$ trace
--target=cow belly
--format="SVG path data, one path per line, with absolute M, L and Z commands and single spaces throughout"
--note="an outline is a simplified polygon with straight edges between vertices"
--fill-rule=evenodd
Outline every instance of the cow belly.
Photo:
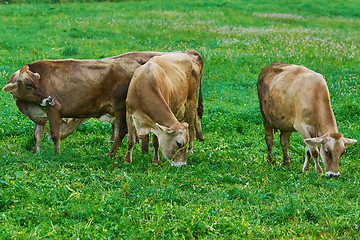
M 111 105 L 112 104 L 104 104 L 101 106 L 87 105 L 87 107 L 83 106 L 81 106 L 74 108 L 64 108 L 60 113 L 61 117 L 72 118 L 87 118 L 94 117 L 99 118 L 104 115 L 107 114 L 114 115 L 113 109 Z
M 285 106 L 273 106 L 271 107 L 263 110 L 267 121 L 271 124 L 272 128 L 290 132 L 296 131 L 294 127 L 294 117 L 292 112 L 285 111 Z
M 279 116 L 267 116 L 268 121 L 270 122 L 273 129 L 278 129 L 282 131 L 291 132 L 292 132 L 296 131 L 294 127 L 294 123 L 289 121 L 285 116 L 277 117 Z

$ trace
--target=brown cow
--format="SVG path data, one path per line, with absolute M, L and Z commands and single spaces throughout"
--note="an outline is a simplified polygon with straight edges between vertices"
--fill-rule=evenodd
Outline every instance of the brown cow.
M 314 159 L 316 172 L 323 175 L 323 172 L 318 161 L 319 152 L 317 147 L 321 145 L 320 154 L 326 171 L 326 175 L 332 177 L 337 177 L 340 175 L 339 170 L 339 163 L 341 155 L 345 154 L 345 149 L 357 141 L 343 137 L 337 130 L 337 126 L 333 112 L 331 108 L 328 89 L 323 76 L 302 66 L 291 65 L 280 62 L 273 62 L 269 67 L 265 67 L 261 72 L 258 78 L 257 87 L 260 104 L 260 110 L 263 117 L 263 122 L 265 130 L 265 138 L 268 150 L 268 158 L 269 162 L 273 162 L 272 147 L 274 142 L 273 131 L 280 130 L 280 137 L 283 154 L 283 165 L 290 165 L 290 162 L 288 149 L 290 136 L 292 132 L 297 131 L 306 143 L 305 154 L 305 160 L 302 172 L 309 171 L 309 160 L 311 156 Z
M 51 133 L 51 137 L 55 145 L 55 152 L 60 152 L 60 118 L 85 118 L 94 117 L 98 118 L 106 114 L 109 114 L 115 117 L 114 130 L 114 142 L 112 147 L 108 154 L 110 156 L 114 156 L 121 142 L 127 131 L 126 122 L 125 101 L 129 83 L 135 70 L 154 56 L 161 55 L 165 53 L 153 52 L 140 52 L 136 53 L 128 53 L 113 57 L 100 60 L 41 60 L 26 65 L 16 72 L 12 74 L 7 85 L 3 89 L 4 91 L 11 92 L 20 110 L 27 115 L 37 124 L 34 131 L 35 139 L 42 137 L 47 119 L 49 121 Z M 39 148 L 40 142 L 34 148 L 35 153 Z M 46 116 L 44 116 L 44 112 L 40 105 L 46 108 Z
M 200 119 L 202 115 L 202 80 L 203 60 L 198 52 L 194 51 L 187 51 L 185 52 L 178 52 L 154 57 L 145 64 L 136 70 L 130 84 L 128 94 L 126 101 L 127 110 L 128 138 L 128 151 L 126 155 L 125 161 L 131 163 L 132 161 L 132 150 L 135 143 L 136 135 L 142 136 L 150 133 L 154 133 L 153 142 L 155 150 L 153 163 L 158 164 L 158 148 L 160 147 L 165 158 L 172 161 L 172 165 L 179 166 L 186 165 L 186 146 L 189 142 L 189 153 L 192 154 L 195 135 L 200 140 L 204 140 L 201 131 Z M 197 96 L 200 83 L 198 111 L 197 113 Z

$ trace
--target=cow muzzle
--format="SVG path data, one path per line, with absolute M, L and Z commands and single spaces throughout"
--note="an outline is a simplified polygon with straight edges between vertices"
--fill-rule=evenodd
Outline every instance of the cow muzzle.
M 48 106 L 46 105 L 54 106 L 55 104 L 54 98 L 53 100 L 51 97 L 51 96 L 48 97 L 42 100 L 42 103 L 40 105 L 44 107 Z
M 182 167 L 182 166 L 186 166 L 187 165 L 186 162 L 171 162 L 171 166 Z
M 340 176 L 340 175 L 339 171 L 338 173 L 335 173 L 330 171 L 325 173 L 327 177 L 331 178 L 335 177 L 336 178 Z

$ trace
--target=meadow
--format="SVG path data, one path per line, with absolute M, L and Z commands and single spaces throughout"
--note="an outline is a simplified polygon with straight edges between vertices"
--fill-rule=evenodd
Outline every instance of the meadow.
M 93 2 L 77 1 L 33 1 L 0 1 L 0 87 L 5 86 L 11 74 L 29 62 L 41 59 L 98 59 L 133 51 L 172 51 L 194 49 L 202 55 L 205 61 L 203 83 L 205 113 L 202 122 L 205 142 L 195 142 L 194 154 L 187 158 L 188 166 L 180 168 L 172 167 L 161 155 L 158 167 L 151 164 L 152 154 L 143 155 L 138 144 L 134 150 L 132 165 L 125 164 L 126 137 L 114 159 L 105 156 L 110 147 L 111 125 L 92 119 L 86 122 L 72 135 L 61 142 L 61 154 L 54 154 L 53 142 L 44 137 L 40 154 L 32 155 L 34 123 L 18 110 L 10 93 L 0 91 L 0 239 L 360 239 L 360 143 L 355 143 L 340 160 L 340 178 L 329 178 L 315 174 L 313 161 L 309 172 L 301 173 L 304 157 L 304 144 L 297 132 L 292 135 L 290 143 L 291 167 L 283 167 L 279 133 L 275 135 L 274 155 L 275 165 L 268 165 L 266 158 L 266 147 L 255 82 L 261 69 L 274 61 L 303 65 L 322 74 L 327 82 L 339 131 L 346 137 L 359 139 L 360 99 L 360 2 L 356 0 L 344 1 L 285 0 L 281 1 L 214 0 Z

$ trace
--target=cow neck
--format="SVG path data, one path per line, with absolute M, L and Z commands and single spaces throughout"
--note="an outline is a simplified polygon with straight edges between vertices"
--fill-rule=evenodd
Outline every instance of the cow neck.
M 322 112 L 317 119 L 317 123 L 318 135 L 321 136 L 327 136 L 333 133 L 338 133 L 336 121 L 332 110 L 331 107 L 330 107 L 323 111 Z
M 154 121 L 155 122 L 159 124 L 167 127 L 176 126 L 180 123 L 179 122 L 171 110 L 168 104 L 165 104 L 165 103 L 164 99 L 158 99 L 160 100 L 157 102 L 162 102 L 162 104 L 156 106 L 157 110 L 158 111 L 152 111 L 151 116 L 151 117 Z
M 163 95 L 161 90 L 158 88 L 153 88 L 152 86 L 152 91 L 148 92 L 144 92 L 142 96 L 148 96 L 141 100 L 143 100 L 143 105 L 147 113 L 154 122 L 167 127 L 175 126 L 179 126 L 179 122 L 173 113 L 169 105 L 169 100 L 166 100 Z M 147 88 L 143 88 L 141 89 L 145 89 Z

